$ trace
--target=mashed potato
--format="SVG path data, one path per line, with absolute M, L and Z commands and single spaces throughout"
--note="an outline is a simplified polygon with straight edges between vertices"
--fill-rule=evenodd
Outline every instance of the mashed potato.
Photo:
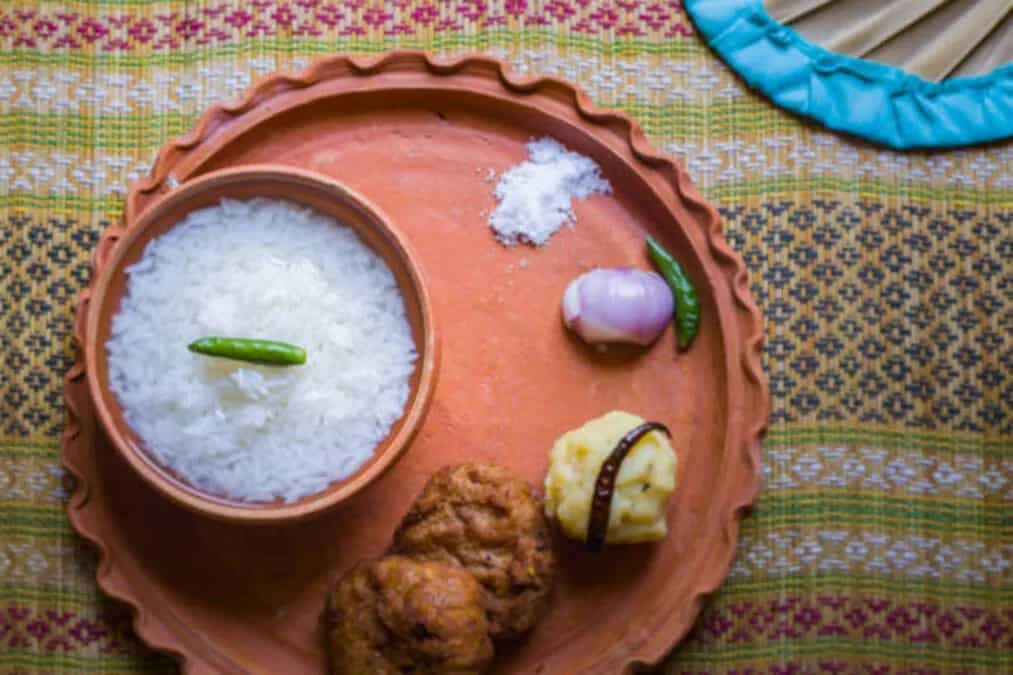
M 613 411 L 561 436 L 552 447 L 549 467 L 545 479 L 545 510 L 548 517 L 556 520 L 564 534 L 578 540 L 586 540 L 593 490 L 600 468 L 625 433 L 646 422 L 641 417 L 621 411 Z M 611 504 L 606 543 L 629 543 L 661 540 L 667 535 L 666 504 L 675 487 L 677 458 L 667 438 L 662 432 L 653 431 L 642 438 L 629 452 L 620 467 Z

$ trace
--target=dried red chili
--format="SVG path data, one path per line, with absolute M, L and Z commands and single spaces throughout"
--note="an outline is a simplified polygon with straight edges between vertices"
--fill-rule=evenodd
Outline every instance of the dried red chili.
M 653 431 L 660 431 L 671 438 L 670 430 L 662 424 L 657 422 L 645 422 L 625 434 L 620 440 L 600 468 L 594 488 L 586 537 L 586 549 L 595 552 L 602 550 L 605 542 L 610 515 L 611 502 L 615 487 L 615 481 L 622 462 L 628 453 L 642 437 Z

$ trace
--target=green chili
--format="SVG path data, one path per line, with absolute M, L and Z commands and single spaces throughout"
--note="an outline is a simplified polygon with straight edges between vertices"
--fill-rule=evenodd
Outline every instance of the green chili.
M 297 346 L 282 342 L 256 339 L 217 337 L 204 337 L 188 345 L 189 350 L 196 353 L 265 365 L 295 365 L 304 364 L 306 360 L 306 351 Z
M 688 348 L 699 330 L 700 318 L 700 304 L 696 289 L 678 261 L 653 238 L 649 235 L 646 240 L 649 253 L 652 259 L 673 291 L 676 308 L 677 342 L 679 347 L 684 350 Z

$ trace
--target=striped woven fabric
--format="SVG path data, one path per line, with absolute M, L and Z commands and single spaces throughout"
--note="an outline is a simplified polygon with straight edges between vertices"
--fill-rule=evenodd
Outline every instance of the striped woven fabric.
M 398 45 L 445 54 L 478 51 L 504 58 L 520 71 L 560 75 L 578 82 L 600 103 L 635 115 L 657 146 L 677 156 L 724 217 L 727 236 L 746 260 L 767 327 L 765 363 L 773 396 L 772 428 L 766 443 L 766 489 L 742 535 L 739 555 L 726 585 L 664 669 L 668 673 L 823 673 L 904 674 L 1013 672 L 1013 148 L 1009 145 L 938 154 L 886 152 L 809 127 L 750 93 L 700 44 L 678 2 L 663 0 L 334 0 L 9 0 L 0 7 L 0 517 L 0 671 L 7 673 L 131 673 L 172 671 L 175 664 L 136 642 L 125 610 L 96 591 L 94 554 L 71 531 L 63 511 L 68 481 L 60 469 L 61 379 L 73 358 L 69 335 L 74 297 L 89 278 L 89 258 L 100 231 L 118 216 L 127 184 L 148 169 L 159 145 L 187 129 L 206 104 L 234 96 L 254 79 L 276 69 L 298 69 L 316 55 L 338 51 L 375 53 Z

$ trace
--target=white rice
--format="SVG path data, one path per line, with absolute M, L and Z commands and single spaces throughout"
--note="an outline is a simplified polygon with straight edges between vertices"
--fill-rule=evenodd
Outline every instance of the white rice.
M 147 247 L 140 261 L 128 269 L 127 293 L 113 321 L 108 348 L 111 390 L 118 398 L 127 420 L 156 459 L 194 486 L 214 494 L 241 501 L 297 500 L 355 472 L 371 455 L 403 413 L 417 356 L 402 297 L 390 268 L 349 229 L 318 213 L 285 201 L 256 199 L 244 202 L 228 201 L 193 213 Z M 285 341 L 307 349 L 306 365 L 290 367 L 259 366 L 189 353 L 186 345 L 203 336 L 249 337 Z

